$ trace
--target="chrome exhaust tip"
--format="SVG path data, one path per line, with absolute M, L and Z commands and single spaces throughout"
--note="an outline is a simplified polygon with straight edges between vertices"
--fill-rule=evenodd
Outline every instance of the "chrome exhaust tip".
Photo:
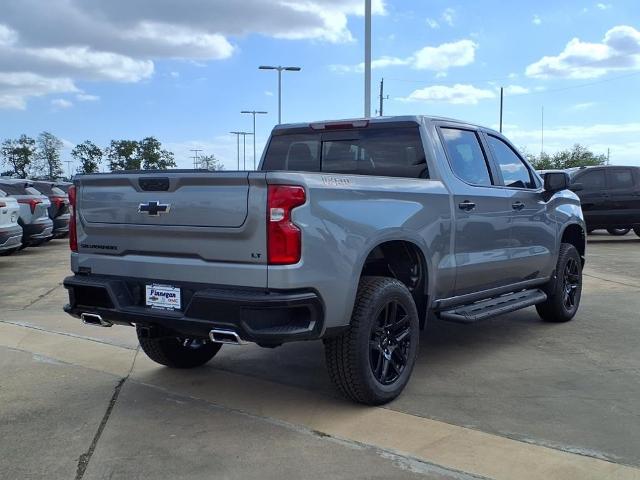
M 212 329 L 209 333 L 209 337 L 211 341 L 215 343 L 226 344 L 243 345 L 249 343 L 242 340 L 236 332 L 232 330 L 218 329 Z
M 83 323 L 87 325 L 97 326 L 102 327 L 112 327 L 113 323 L 107 320 L 104 320 L 100 315 L 91 313 L 82 313 L 80 317 Z

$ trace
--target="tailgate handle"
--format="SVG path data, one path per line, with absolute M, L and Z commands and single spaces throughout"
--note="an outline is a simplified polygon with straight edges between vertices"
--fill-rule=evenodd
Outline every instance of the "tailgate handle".
M 170 183 L 169 178 L 163 177 L 154 177 L 150 178 L 139 178 L 138 182 L 141 189 L 145 191 L 165 191 L 169 190 Z

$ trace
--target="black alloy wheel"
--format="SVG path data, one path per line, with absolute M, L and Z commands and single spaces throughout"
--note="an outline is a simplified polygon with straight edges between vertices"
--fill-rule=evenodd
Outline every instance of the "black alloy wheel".
M 369 358 L 371 370 L 377 381 L 384 385 L 389 385 L 395 382 L 406 368 L 408 360 L 408 354 L 411 344 L 411 328 L 409 316 L 403 307 L 397 301 L 393 300 L 384 306 L 373 323 L 371 332 Z

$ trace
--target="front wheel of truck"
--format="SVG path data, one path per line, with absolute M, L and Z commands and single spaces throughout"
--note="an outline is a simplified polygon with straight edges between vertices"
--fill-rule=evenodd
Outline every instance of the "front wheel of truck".
M 414 300 L 406 286 L 395 278 L 381 277 L 361 277 L 350 325 L 340 336 L 325 339 L 326 361 L 330 377 L 340 392 L 346 397 L 363 404 L 374 405 L 385 404 L 398 396 L 407 384 L 417 356 L 419 337 L 419 320 Z
M 221 344 L 211 342 L 207 340 L 172 337 L 150 337 L 143 335 L 143 328 L 137 327 L 136 329 L 139 342 L 142 349 L 150 359 L 162 365 L 173 368 L 179 368 L 184 369 L 197 367 L 203 365 L 212 359 L 221 348 Z
M 571 320 L 575 315 L 579 307 L 581 297 L 582 285 L 582 262 L 579 254 L 575 246 L 567 243 L 562 243 L 560 249 L 556 270 L 557 277 L 547 288 L 547 301 L 536 305 L 537 312 L 543 320 L 550 322 L 565 322 Z

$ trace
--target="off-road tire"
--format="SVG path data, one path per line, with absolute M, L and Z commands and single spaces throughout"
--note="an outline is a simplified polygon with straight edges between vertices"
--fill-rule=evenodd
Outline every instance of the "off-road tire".
M 546 301 L 536 305 L 537 312 L 544 321 L 561 323 L 571 320 L 577 312 L 580 302 L 582 287 L 582 262 L 579 254 L 576 248 L 572 244 L 562 243 L 560 249 L 556 269 L 556 279 L 551 281 L 545 290 L 548 297 Z M 575 285 L 573 296 L 573 301 L 569 307 L 567 304 L 567 291 L 568 285 Z M 576 268 L 576 273 L 568 274 L 567 269 L 569 263 Z M 568 283 L 567 276 L 570 276 L 573 283 Z
M 140 328 L 136 328 L 138 338 L 141 348 L 150 359 L 162 365 L 173 368 L 187 369 L 202 366 L 212 359 L 221 348 L 221 344 L 209 342 L 199 344 L 196 349 L 192 346 L 183 346 L 183 340 L 173 337 L 154 337 L 150 338 L 142 336 Z
M 359 285 L 350 325 L 341 335 L 324 340 L 327 367 L 331 380 L 344 396 L 356 402 L 371 405 L 384 404 L 399 396 L 409 380 L 417 356 L 419 337 L 419 318 L 413 298 L 405 285 L 396 279 L 385 277 L 361 277 Z M 386 386 L 375 377 L 371 356 L 371 338 L 375 331 L 380 331 L 378 323 L 380 315 L 384 315 L 385 306 L 393 302 L 399 306 L 399 314 L 404 320 L 402 331 L 410 333 L 408 345 L 402 341 L 403 347 L 398 350 L 406 362 L 400 374 L 393 366 L 398 378 Z M 383 355 L 382 350 L 378 350 L 378 355 Z M 406 313 L 406 319 L 402 312 Z
M 610 235 L 615 236 L 623 236 L 627 234 L 628 234 L 631 229 L 629 228 L 608 228 L 607 231 Z

